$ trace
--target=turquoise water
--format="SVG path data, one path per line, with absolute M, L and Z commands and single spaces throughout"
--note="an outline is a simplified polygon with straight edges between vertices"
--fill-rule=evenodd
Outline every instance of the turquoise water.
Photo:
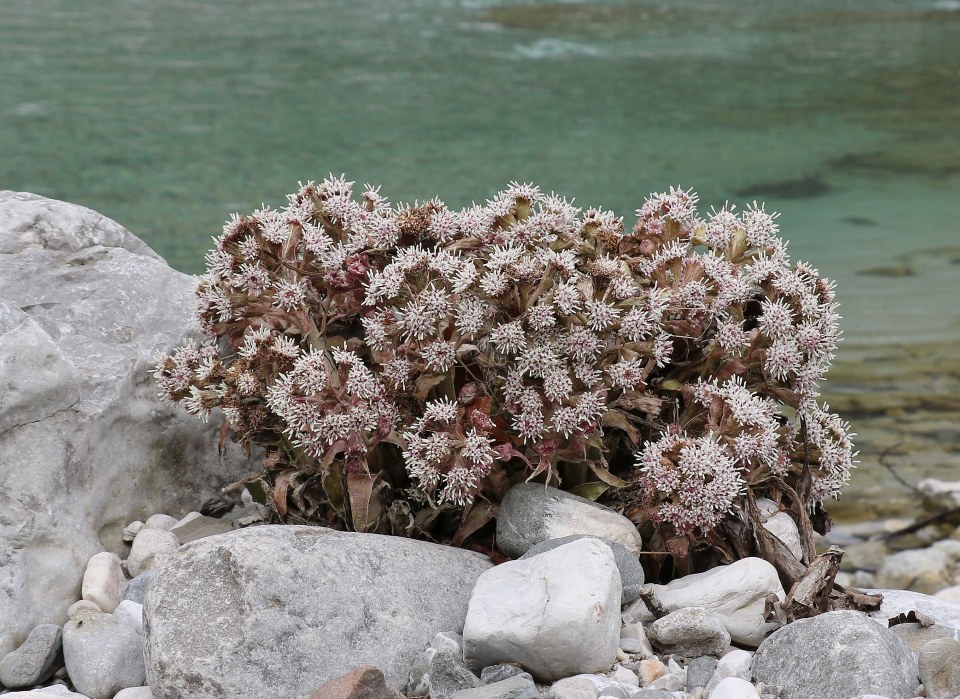
M 203 253 L 229 213 L 281 202 L 299 181 L 335 173 L 379 184 L 394 202 L 438 196 L 455 207 L 486 198 L 511 180 L 532 181 L 589 205 L 609 207 L 629 217 L 647 193 L 678 184 L 698 190 L 705 205 L 761 199 L 777 211 L 794 253 L 837 279 L 848 345 L 889 346 L 912 342 L 953 342 L 960 331 L 960 0 L 822 0 L 680 0 L 676 2 L 529 2 L 477 0 L 276 0 L 270 3 L 241 0 L 4 0 L 0 5 L 0 188 L 27 190 L 93 207 L 125 225 L 185 272 L 201 272 Z

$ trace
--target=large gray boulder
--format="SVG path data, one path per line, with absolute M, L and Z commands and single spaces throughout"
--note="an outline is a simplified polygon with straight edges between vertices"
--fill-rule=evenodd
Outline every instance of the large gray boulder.
M 197 508 L 223 485 L 254 469 L 233 446 L 222 459 L 216 452 L 216 424 L 204 425 L 177 407 L 159 403 L 150 371 L 155 352 L 176 346 L 192 329 L 195 279 L 171 269 L 141 241 L 114 222 L 89 209 L 24 193 L 0 191 L 0 489 L 0 657 L 17 647 L 39 623 L 64 624 L 68 606 L 79 598 L 87 559 L 103 549 L 124 553 L 119 531 L 126 523 L 157 511 L 184 512 Z
M 883 627 L 860 612 L 844 610 L 830 612 L 811 618 L 798 620 L 776 631 L 761 643 L 753 659 L 752 670 L 754 681 L 781 686 L 783 699 L 845 699 L 862 695 L 875 694 L 895 699 L 910 699 L 919 683 L 917 661 L 911 649 L 889 629 Z
M 340 532 L 318 527 L 265 525 L 196 540 L 170 555 L 158 570 L 147 591 L 144 606 L 145 650 L 148 682 L 157 699 L 263 697 L 302 699 L 325 682 L 366 663 L 381 669 L 391 684 L 402 685 L 413 661 L 441 629 L 461 631 L 475 580 L 493 564 L 479 553 L 398 537 Z

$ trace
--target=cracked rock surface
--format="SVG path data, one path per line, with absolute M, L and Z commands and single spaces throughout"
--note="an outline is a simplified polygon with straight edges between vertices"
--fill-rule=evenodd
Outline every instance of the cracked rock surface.
M 462 629 L 472 587 L 492 563 L 482 554 L 420 541 L 366 533 L 360 534 L 307 526 L 263 525 L 193 541 L 169 556 L 150 583 L 144 603 L 147 679 L 157 699 L 189 696 L 195 699 L 249 696 L 302 699 L 325 682 L 364 664 L 380 668 L 390 684 L 403 685 L 415 656 L 434 639 L 438 629 Z
M 0 658 L 23 642 L 34 627 L 43 623 L 64 624 L 68 606 L 79 597 L 86 563 L 93 554 L 105 550 L 122 553 L 121 526 L 147 513 L 201 501 L 215 493 L 217 486 L 246 474 L 252 467 L 233 445 L 223 459 L 216 454 L 216 424 L 205 425 L 171 405 L 159 404 L 149 371 L 155 351 L 176 346 L 191 332 L 195 279 L 170 268 L 142 242 L 118 224 L 89 209 L 25 193 L 0 191 L 0 480 L 5 486 L 0 506 L 0 648 Z

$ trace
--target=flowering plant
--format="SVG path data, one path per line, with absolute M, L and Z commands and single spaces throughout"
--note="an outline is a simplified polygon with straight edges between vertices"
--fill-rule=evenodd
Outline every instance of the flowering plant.
M 647 198 L 631 231 L 612 212 L 578 207 L 531 185 L 513 184 L 484 204 L 453 211 L 439 201 L 392 206 L 370 185 L 354 200 L 351 183 L 334 177 L 301 186 L 282 210 L 267 207 L 227 221 L 198 286 L 198 321 L 210 341 L 200 346 L 190 342 L 157 360 L 160 394 L 204 418 L 219 407 L 226 418 L 223 434 L 264 448 L 263 470 L 243 482 L 259 481 L 279 518 L 462 542 L 496 516 L 496 505 L 510 484 L 534 478 L 613 505 L 647 530 L 649 547 L 680 554 L 704 539 L 733 556 L 739 551 L 728 523 L 744 522 L 756 496 L 771 498 L 801 523 L 808 560 L 813 554 L 809 521 L 819 502 L 840 492 L 855 458 L 847 425 L 817 401 L 817 385 L 834 355 L 839 335 L 833 286 L 805 263 L 792 264 L 773 216 L 755 204 L 738 214 L 729 206 L 699 218 L 694 194 L 676 189 Z

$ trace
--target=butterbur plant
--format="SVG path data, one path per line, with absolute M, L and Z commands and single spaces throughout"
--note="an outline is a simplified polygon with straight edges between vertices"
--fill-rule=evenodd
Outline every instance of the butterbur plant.
M 629 230 L 613 212 L 579 207 L 530 185 L 514 183 L 484 204 L 453 211 L 439 201 L 393 206 L 370 185 L 355 198 L 352 183 L 332 177 L 300 186 L 283 209 L 264 208 L 227 221 L 198 286 L 198 320 L 208 342 L 185 345 L 158 359 L 156 373 L 161 395 L 203 418 L 218 408 L 225 419 L 223 435 L 263 448 L 263 469 L 241 483 L 259 482 L 278 519 L 464 543 L 488 539 L 499 501 L 510 485 L 526 480 L 544 482 L 611 505 L 638 523 L 650 550 L 686 560 L 707 548 L 721 559 L 767 554 L 749 535 L 760 527 L 755 499 L 768 498 L 793 515 L 803 536 L 805 564 L 813 558 L 812 528 L 824 525 L 820 501 L 838 495 L 856 458 L 848 426 L 818 401 L 817 387 L 833 357 L 840 336 L 833 286 L 806 263 L 792 264 L 773 216 L 755 203 L 740 212 L 728 206 L 701 218 L 694 193 L 675 189 L 648 197 Z

